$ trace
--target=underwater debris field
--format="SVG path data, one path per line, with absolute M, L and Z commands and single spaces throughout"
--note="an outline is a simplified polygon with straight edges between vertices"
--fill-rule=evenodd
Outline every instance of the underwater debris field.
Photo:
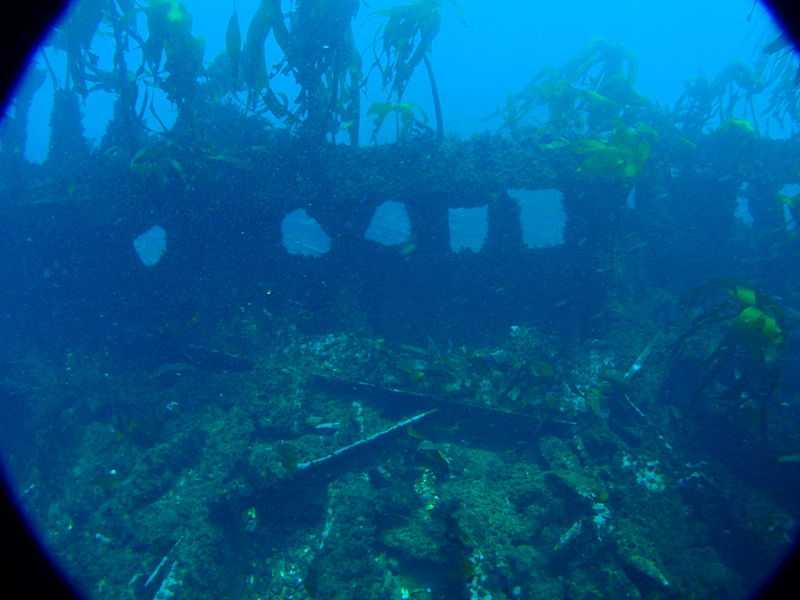
M 24 475 L 26 505 L 67 569 L 90 594 L 106 597 L 151 597 L 160 589 L 187 590 L 195 597 L 292 598 L 443 598 L 471 597 L 584 598 L 621 594 L 625 597 L 737 597 L 779 559 L 793 536 L 794 518 L 785 504 L 792 491 L 771 488 L 766 479 L 790 485 L 782 464 L 729 464 L 702 441 L 709 431 L 694 423 L 731 418 L 686 406 L 654 406 L 669 349 L 663 339 L 620 338 L 615 349 L 603 343 L 572 355 L 554 351 L 553 339 L 517 326 L 500 346 L 482 349 L 393 346 L 384 340 L 343 333 L 309 336 L 294 331 L 257 353 L 260 358 L 244 373 L 183 364 L 164 365 L 153 371 L 110 372 L 94 355 L 72 355 L 68 372 L 45 369 L 38 361 L 19 366 L 19 373 L 40 383 L 36 394 L 52 413 L 32 415 L 30 422 L 46 421 L 13 468 Z M 771 438 L 797 440 L 784 409 L 781 422 L 771 423 Z M 636 353 L 654 341 L 644 362 Z
M 772 35 L 754 61 L 689 81 L 677 102 L 669 106 L 639 93 L 637 57 L 616 42 L 594 41 L 563 64 L 530 73 L 526 87 L 511 91 L 482 134 L 451 132 L 433 49 L 452 5 L 428 0 L 376 10 L 372 65 L 353 27 L 361 2 L 260 1 L 249 23 L 228 12 L 224 50 L 209 62 L 186 2 L 83 0 L 53 33 L 0 125 L 0 278 L 0 447 L 25 509 L 55 557 L 89 598 L 410 599 L 748 598 L 787 552 L 798 534 L 800 475 L 800 238 L 800 94 L 797 58 L 783 37 Z M 49 153 L 41 164 L 26 158 L 34 97 L 52 87 Z M 92 144 L 82 124 L 90 99 L 102 92 L 113 100 L 113 115 L 102 137 Z M 410 101 L 421 80 L 432 108 Z

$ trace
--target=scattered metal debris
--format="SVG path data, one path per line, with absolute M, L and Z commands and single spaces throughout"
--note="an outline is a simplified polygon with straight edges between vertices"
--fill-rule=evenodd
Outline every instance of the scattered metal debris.
M 429 416 L 437 412 L 435 408 L 402 420 L 387 428 L 360 440 L 340 448 L 333 452 L 320 458 L 297 464 L 297 472 L 306 471 L 327 465 L 344 456 L 348 456 L 357 451 L 372 445 L 386 438 L 392 434 Z

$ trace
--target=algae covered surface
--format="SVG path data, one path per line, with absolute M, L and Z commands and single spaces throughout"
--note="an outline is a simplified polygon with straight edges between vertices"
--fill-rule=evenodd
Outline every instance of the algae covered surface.
M 749 598 L 796 541 L 800 511 L 800 211 L 800 92 L 797 56 L 772 28 L 752 59 L 686 81 L 670 103 L 643 94 L 637 54 L 614 40 L 585 40 L 559 64 L 528 71 L 491 110 L 475 109 L 479 131 L 458 126 L 465 106 L 448 88 L 463 65 L 437 50 L 475 7 L 467 1 L 387 3 L 265 0 L 213 9 L 199 2 L 82 0 L 52 34 L 0 124 L 0 449 L 21 505 L 54 558 L 88 598 L 437 600 Z M 50 134 L 45 160 L 28 156 L 42 121 Z M 110 116 L 101 136 L 86 131 L 101 100 Z M 210 14 L 220 25 L 216 42 L 200 33 Z M 49 114 L 36 102 L 49 96 Z
M 25 505 L 62 563 L 90 593 L 99 597 L 148 597 L 168 579 L 163 571 L 145 586 L 165 556 L 175 588 L 199 597 L 286 598 L 478 598 L 709 597 L 736 597 L 778 560 L 792 539 L 794 522 L 787 504 L 717 457 L 684 449 L 681 429 L 649 405 L 648 421 L 624 406 L 601 413 L 565 385 L 590 392 L 605 383 L 592 365 L 620 360 L 611 350 L 555 355 L 549 339 L 529 329 L 515 331 L 498 347 L 474 349 L 463 346 L 441 355 L 425 348 L 393 346 L 384 339 L 348 333 L 308 335 L 295 331 L 258 349 L 255 365 L 246 373 L 191 373 L 164 384 L 160 372 L 121 371 L 89 355 L 73 355 L 70 371 L 55 373 L 30 359 L 19 365 L 19 374 L 39 380 L 40 398 L 71 396 L 70 406 L 41 426 L 35 451 L 43 457 L 18 467 L 26 473 Z M 426 418 L 312 469 L 302 466 L 384 430 L 428 403 L 429 397 L 406 399 L 378 391 L 435 371 L 440 379 L 424 392 L 447 402 Z M 545 356 L 554 372 L 520 379 L 514 364 L 485 363 L 487 355 Z M 377 382 L 367 394 L 320 385 L 320 376 Z M 515 381 L 526 401 L 502 392 Z M 643 381 L 628 392 L 642 394 L 654 385 Z M 542 369 L 544 358 L 524 363 L 526 369 Z M 407 360 L 419 371 L 406 372 Z

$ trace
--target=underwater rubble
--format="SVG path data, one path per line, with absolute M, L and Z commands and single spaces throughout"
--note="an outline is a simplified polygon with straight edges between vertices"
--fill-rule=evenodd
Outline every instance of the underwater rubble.
M 281 346 L 252 359 L 252 370 L 190 370 L 169 386 L 75 356 L 82 377 L 65 384 L 55 374 L 38 389 L 37 395 L 70 392 L 81 399 L 49 427 L 50 448 L 59 447 L 59 459 L 28 469 L 22 487 L 30 513 L 61 561 L 97 597 L 157 599 L 186 596 L 198 598 L 432 598 L 739 598 L 746 587 L 745 574 L 763 573 L 787 548 L 796 527 L 789 512 L 769 496 L 756 492 L 721 462 L 677 448 L 680 431 L 647 397 L 668 363 L 669 347 L 661 335 L 634 376 L 626 377 L 648 340 L 614 350 L 611 344 L 570 355 L 555 350 L 547 337 L 530 328 L 515 327 L 501 346 L 487 348 L 458 347 L 446 352 L 348 333 L 315 335 L 287 332 Z M 646 413 L 654 429 L 634 437 L 626 430 Z M 96 408 L 100 401 L 104 395 L 119 411 L 110 419 Z M 621 385 L 641 416 L 613 391 Z M 136 411 L 124 408 L 129 396 L 135 395 Z

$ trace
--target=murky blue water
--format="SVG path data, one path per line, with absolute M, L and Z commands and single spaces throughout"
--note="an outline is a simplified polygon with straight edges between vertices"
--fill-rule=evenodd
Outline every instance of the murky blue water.
M 0 126 L 0 340 L 0 443 L 21 504 L 57 561 L 88 598 L 421 599 L 749 598 L 788 551 L 796 536 L 800 482 L 797 219 L 800 215 L 798 59 L 759 4 L 732 2 L 486 3 L 473 0 L 391 2 L 243 0 L 237 2 L 82 0 L 39 50 Z

